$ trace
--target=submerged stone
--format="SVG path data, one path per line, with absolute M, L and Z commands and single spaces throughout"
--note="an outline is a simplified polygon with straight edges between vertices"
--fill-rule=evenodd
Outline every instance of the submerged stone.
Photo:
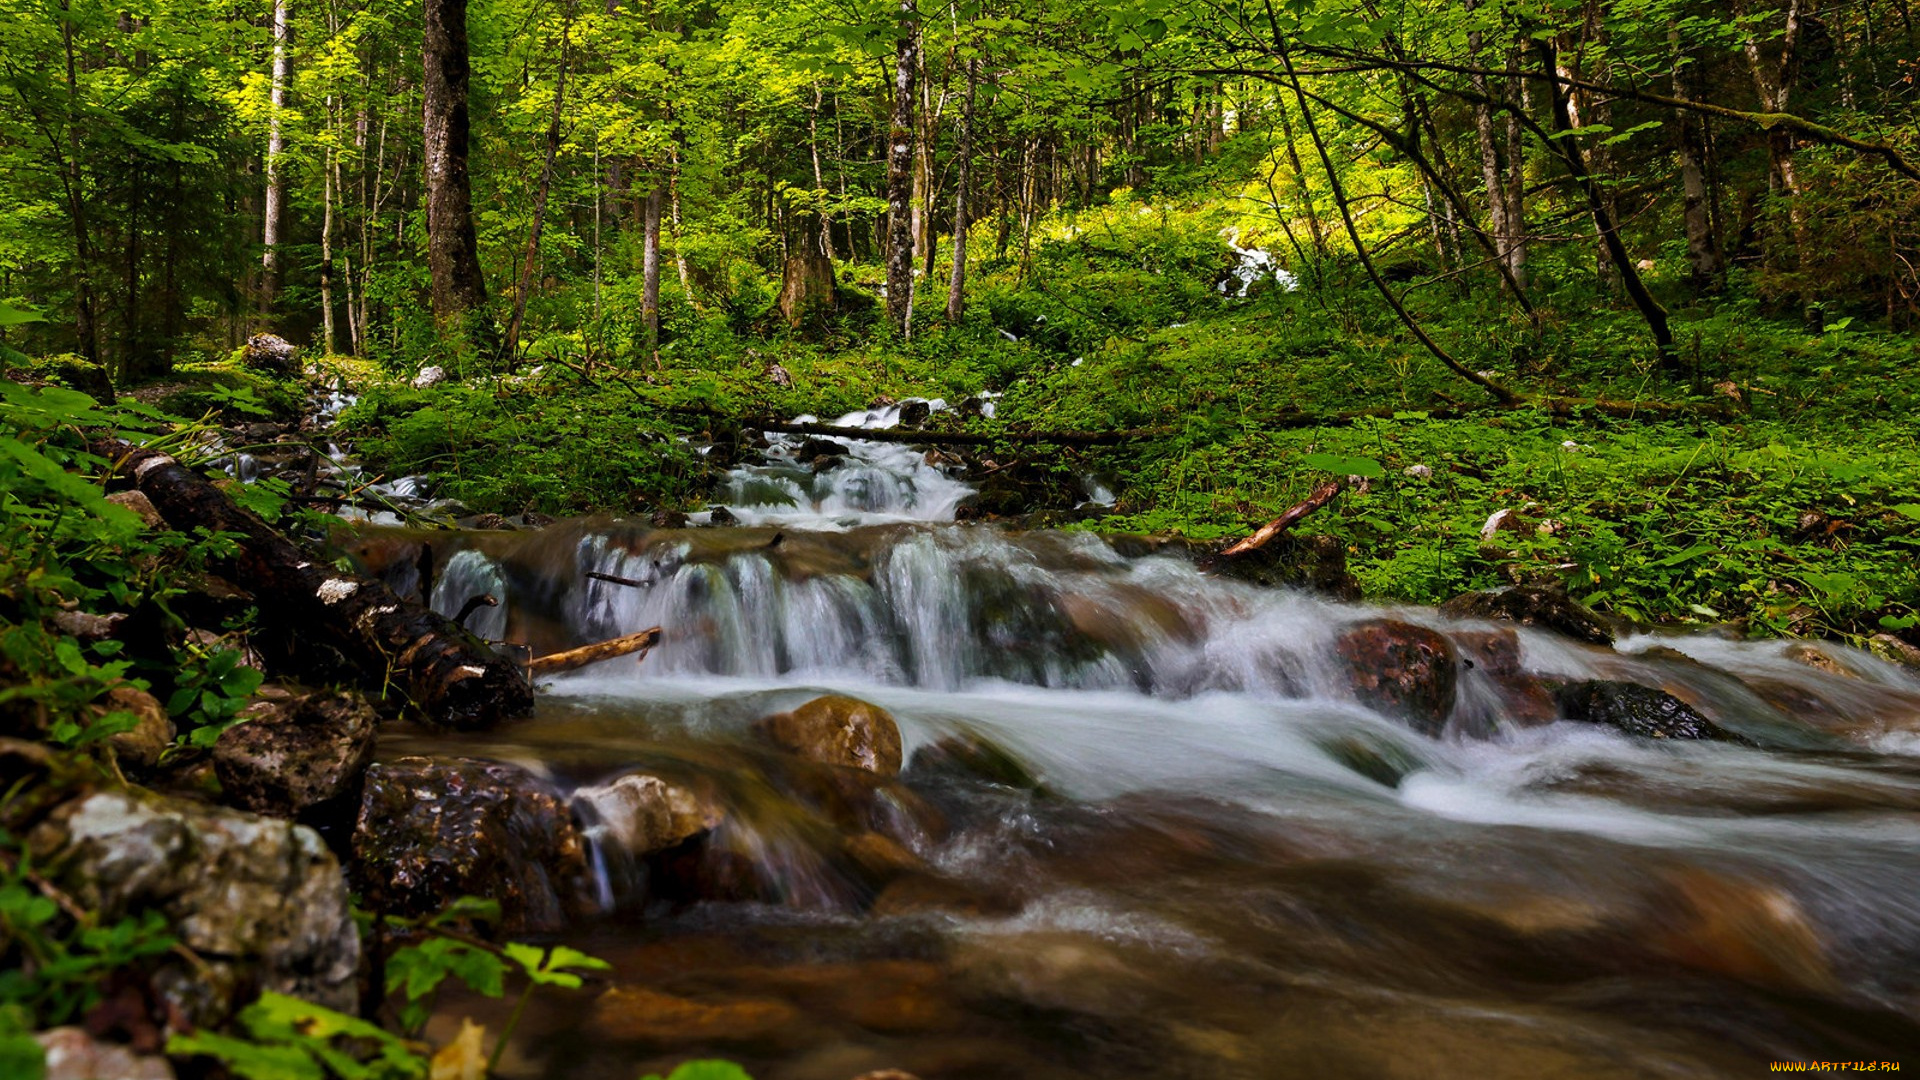
M 1024 791 L 1043 792 L 1044 786 L 1036 775 L 1002 746 L 973 732 L 960 732 L 949 735 L 915 750 L 906 768 L 906 778 L 910 781 L 941 781 L 990 785 Z
M 1603 680 L 1592 680 L 1562 686 L 1555 695 L 1567 719 L 1613 727 L 1631 735 L 1660 739 L 1739 741 L 1678 698 L 1664 691 L 1627 682 Z
M 812 761 L 867 770 L 885 776 L 897 775 L 902 765 L 901 737 L 895 719 L 883 708 L 843 695 L 827 695 L 808 702 L 791 711 L 773 714 L 756 722 L 753 731 L 764 740 L 788 752 Z
M 575 806 L 584 807 L 604 830 L 604 839 L 635 858 L 670 848 L 717 826 L 723 818 L 722 810 L 710 800 L 681 785 L 648 774 L 629 774 L 600 785 L 579 789 L 574 796 Z

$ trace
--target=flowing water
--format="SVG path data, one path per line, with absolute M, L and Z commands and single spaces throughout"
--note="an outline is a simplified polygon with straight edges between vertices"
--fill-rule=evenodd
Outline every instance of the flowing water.
M 1385 616 L 1441 631 L 1474 656 L 1496 624 L 1452 622 L 1430 610 L 1347 607 L 1213 578 L 1145 543 L 945 523 L 966 486 L 901 446 L 850 440 L 845 463 L 818 473 L 798 461 L 799 440 L 776 440 L 767 462 L 734 472 L 728 501 L 746 527 L 667 530 L 609 522 L 571 522 L 536 533 L 466 534 L 438 578 L 433 599 L 447 613 L 481 592 L 499 598 L 474 629 L 544 651 L 661 625 L 666 640 L 642 663 L 620 658 L 553 680 L 534 719 L 481 735 L 397 734 L 382 749 L 513 760 L 570 787 L 641 771 L 702 791 L 722 809 L 714 832 L 663 862 L 597 850 L 602 912 L 564 937 L 616 966 L 611 986 L 534 1006 L 504 1067 L 507 1077 L 632 1077 L 696 1055 L 738 1059 L 763 1080 L 842 1080 L 890 1066 L 924 1077 L 1749 1077 L 1776 1060 L 1920 1061 L 1920 680 L 1866 655 L 1836 648 L 1703 637 L 1632 637 L 1609 649 L 1521 629 L 1517 667 L 1547 681 L 1606 677 L 1666 688 L 1747 742 L 1650 741 L 1521 709 L 1492 665 L 1463 666 L 1451 719 L 1437 738 L 1361 704 L 1336 642 L 1353 624 Z M 753 720 L 832 691 L 881 705 L 898 719 L 909 764 L 897 782 L 797 770 L 750 737 Z M 953 767 L 956 735 L 999 750 L 973 771 Z M 504 1020 L 484 1002 L 457 1000 L 447 1010 Z

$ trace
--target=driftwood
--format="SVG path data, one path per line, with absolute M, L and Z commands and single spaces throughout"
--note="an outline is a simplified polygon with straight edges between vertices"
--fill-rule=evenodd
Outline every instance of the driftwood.
M 1220 558 L 1232 558 L 1260 549 L 1312 512 L 1326 505 L 1344 486 L 1344 481 L 1334 480 L 1321 485 L 1305 500 L 1294 506 L 1250 535 L 1220 552 Z
M 662 639 L 662 629 L 656 626 L 637 633 L 532 659 L 529 663 L 530 674 L 536 676 L 554 674 L 579 668 L 600 661 L 638 652 L 636 663 L 644 660 L 648 652 Z
M 584 576 L 589 579 L 596 580 L 627 587 L 648 587 L 650 583 L 643 581 L 597 571 L 588 571 Z
M 171 527 L 185 532 L 198 528 L 237 535 L 236 551 L 217 568 L 255 595 L 266 618 L 253 643 L 267 656 L 297 672 L 327 679 L 347 674 L 375 693 L 395 691 L 426 721 L 459 729 L 479 729 L 532 712 L 533 689 L 516 664 L 496 655 L 485 643 L 423 604 L 398 597 L 381 581 L 341 571 L 313 558 L 201 476 L 164 453 L 138 448 L 119 439 L 95 441 L 89 449 L 112 462 L 114 473 L 131 479 Z

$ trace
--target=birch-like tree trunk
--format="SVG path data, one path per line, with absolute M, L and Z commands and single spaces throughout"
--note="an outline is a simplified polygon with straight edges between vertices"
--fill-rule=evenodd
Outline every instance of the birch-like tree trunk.
M 901 337 L 909 337 L 913 287 L 913 237 L 915 112 L 915 78 L 918 66 L 919 34 L 916 0 L 900 0 L 899 7 L 893 103 L 888 151 L 888 206 L 887 317 Z

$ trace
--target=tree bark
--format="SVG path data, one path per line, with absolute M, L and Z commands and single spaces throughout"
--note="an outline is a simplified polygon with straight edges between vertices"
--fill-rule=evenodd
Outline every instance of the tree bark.
M 131 479 L 172 527 L 184 532 L 199 529 L 237 535 L 234 555 L 215 566 L 254 594 L 268 620 L 252 643 L 275 661 L 311 677 L 328 680 L 347 673 L 375 694 L 396 693 L 426 721 L 461 730 L 481 729 L 532 712 L 533 691 L 517 665 L 495 654 L 486 644 L 421 603 L 401 599 L 380 581 L 341 572 L 311 557 L 199 475 L 164 454 L 112 438 L 94 442 L 89 450 L 113 462 L 113 472 Z
M 644 208 L 643 290 L 642 311 L 646 334 L 646 349 L 654 365 L 660 367 L 660 250 L 662 192 L 657 179 L 645 199 Z
M 637 653 L 636 662 L 644 661 L 648 653 L 662 638 L 662 628 L 657 626 L 640 632 L 601 642 L 534 658 L 529 663 L 529 673 L 534 676 L 558 674 L 605 660 Z
M 263 228 L 262 272 L 259 311 L 263 317 L 268 315 L 277 298 L 280 282 L 279 249 L 285 193 L 281 159 L 284 152 L 283 118 L 289 69 L 288 34 L 288 0 L 275 0 L 272 12 L 271 33 L 273 42 L 269 118 L 269 137 L 265 163 L 266 183 Z
M 1516 231 L 1513 227 L 1493 124 L 1492 111 L 1489 101 L 1481 100 L 1473 104 L 1476 137 L 1480 152 L 1482 181 L 1487 194 L 1489 226 L 1497 256 L 1517 285 L 1524 287 L 1524 264 L 1514 257 L 1521 249 L 1515 241 Z M 1469 33 L 1469 54 L 1474 67 L 1478 68 L 1482 37 L 1479 29 Z M 1483 99 L 1490 98 L 1485 76 L 1477 72 L 1470 77 L 1474 89 Z M 1467 0 L 1466 9 L 1471 13 L 1478 5 L 1478 0 Z
M 323 227 L 321 237 L 321 258 L 319 284 L 323 326 L 322 350 L 324 355 L 333 356 L 336 350 L 336 332 L 333 283 L 334 273 L 333 238 L 335 221 L 333 171 L 333 151 L 329 148 L 323 161 L 322 174 Z
M 478 255 L 469 172 L 470 117 L 469 112 L 470 63 L 467 33 L 467 0 L 424 0 L 423 67 L 423 148 L 426 178 L 432 306 L 436 320 L 446 323 L 486 304 L 487 293 Z
M 1785 114 L 1798 72 L 1799 54 L 1798 45 L 1803 22 L 1802 0 L 1789 0 L 1778 63 L 1769 63 L 1762 53 L 1759 40 L 1751 35 L 1743 43 L 1763 113 Z M 1767 127 L 1766 137 L 1769 160 L 1769 188 L 1773 195 L 1787 203 L 1796 267 L 1804 265 L 1810 240 L 1808 219 L 1795 162 L 1793 133 L 1782 124 Z
M 1688 110 L 1676 110 L 1677 144 L 1682 183 L 1683 217 L 1687 241 L 1690 284 L 1696 295 L 1717 291 L 1725 271 L 1724 261 L 1712 218 L 1710 193 L 1705 162 L 1708 151 L 1702 128 L 1704 120 Z M 1679 28 L 1675 26 L 1669 33 L 1674 48 L 1673 87 L 1675 98 L 1690 98 L 1688 71 L 1691 58 L 1682 46 Z
M 896 332 L 903 338 L 909 337 L 913 287 L 913 209 L 915 121 L 915 76 L 918 65 L 919 32 L 916 0 L 899 0 L 893 104 L 888 149 L 888 194 L 887 315 Z
M 969 220 L 968 216 L 978 62 L 976 57 L 968 60 L 966 94 L 959 140 L 953 232 L 953 252 L 946 315 L 950 323 L 959 323 L 964 313 L 967 253 Z

